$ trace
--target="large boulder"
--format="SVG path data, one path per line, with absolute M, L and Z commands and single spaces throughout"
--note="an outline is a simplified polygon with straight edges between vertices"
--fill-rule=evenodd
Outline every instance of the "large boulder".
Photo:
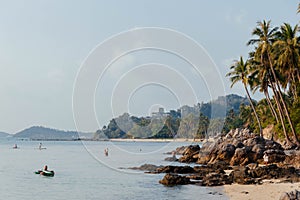
M 162 180 L 159 181 L 159 183 L 167 186 L 184 185 L 189 184 L 191 183 L 190 179 L 186 177 L 174 174 L 171 174 L 169 173 L 165 175 Z
M 252 157 L 251 149 L 246 147 L 247 148 L 243 147 L 245 148 L 238 148 L 236 149 L 234 154 L 231 159 L 229 164 L 232 166 L 239 165 L 244 166 L 248 164 L 253 162 L 251 157 Z
M 223 145 L 221 145 L 219 149 L 217 158 L 215 159 L 218 161 L 230 161 L 231 157 L 234 155 L 236 148 L 234 145 L 230 144 L 223 143 L 225 144 Z
M 192 145 L 188 146 L 185 150 L 184 149 L 183 156 L 178 159 L 179 162 L 188 163 L 195 162 L 197 161 L 199 156 L 200 146 L 198 145 Z
M 234 154 L 236 147 L 233 145 L 229 143 L 223 142 L 224 143 L 217 144 L 211 152 L 206 152 L 200 151 L 198 157 L 197 163 L 200 164 L 212 164 L 216 162 L 222 161 L 226 163 L 228 165 L 231 159 L 231 158 Z

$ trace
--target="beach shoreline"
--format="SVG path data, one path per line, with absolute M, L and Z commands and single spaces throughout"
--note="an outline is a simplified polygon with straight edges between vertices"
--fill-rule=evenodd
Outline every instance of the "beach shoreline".
M 260 185 L 244 185 L 238 184 L 224 185 L 222 190 L 223 194 L 227 196 L 230 200 L 239 200 L 243 199 L 252 200 L 269 200 L 280 199 L 280 198 L 284 193 L 289 192 L 296 190 L 300 190 L 300 184 L 299 182 L 295 183 L 284 183 L 280 182 L 277 180 L 264 180 L 264 183 Z

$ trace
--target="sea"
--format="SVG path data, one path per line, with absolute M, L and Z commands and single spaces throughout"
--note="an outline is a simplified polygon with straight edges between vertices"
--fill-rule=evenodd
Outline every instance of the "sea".
M 18 140 L 11 138 L 0 139 L 0 200 L 64 200 L 68 199 L 73 200 L 126 199 L 130 200 L 151 199 L 170 199 L 174 200 L 205 199 L 220 200 L 229 198 L 222 191 L 222 187 L 204 187 L 193 185 L 188 185 L 169 187 L 161 185 L 158 181 L 163 178 L 164 174 L 146 174 L 142 171 L 130 170 L 129 167 L 136 167 L 144 164 L 167 165 L 186 165 L 164 161 L 164 158 L 169 156 L 164 153 L 174 150 L 176 147 L 194 144 L 190 142 L 128 142 L 118 141 L 114 142 L 108 141 L 41 141 L 42 145 L 45 149 L 40 150 L 38 148 L 40 141 Z M 55 177 L 46 177 L 33 173 L 42 168 L 46 164 L 49 170 L 55 170 Z M 108 149 L 108 157 L 103 153 L 106 148 Z M 13 149 L 14 144 L 18 145 L 19 149 Z

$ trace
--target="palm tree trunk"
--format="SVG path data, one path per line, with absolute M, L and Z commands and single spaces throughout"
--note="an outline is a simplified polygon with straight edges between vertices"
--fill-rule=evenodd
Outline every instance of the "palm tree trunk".
M 251 98 L 249 92 L 245 83 L 244 82 L 244 87 L 246 91 L 248 99 L 249 99 L 249 101 L 254 113 L 257 120 L 260 131 L 260 137 L 264 138 L 263 137 L 261 124 L 259 118 L 255 109 Z
M 270 98 L 269 93 L 267 88 L 265 91 L 264 89 L 264 93 L 266 97 L 266 99 L 268 103 L 272 114 L 275 118 L 276 119 L 276 123 L 279 123 L 278 115 L 277 114 L 271 101 Z
M 285 137 L 286 141 L 289 146 L 293 146 L 294 145 L 290 139 L 287 133 L 284 121 L 282 108 L 280 103 L 279 100 L 277 92 L 273 82 L 271 80 L 271 87 L 274 94 L 274 99 L 277 106 L 278 111 L 281 123 Z
M 278 90 L 280 91 L 278 91 L 280 99 L 283 105 L 284 110 L 291 128 L 292 132 L 295 142 L 298 145 L 296 146 L 300 146 L 300 143 L 296 133 L 290 117 L 290 115 L 287 108 L 286 104 L 282 96 L 280 89 Z
M 268 58 L 270 66 L 271 71 L 277 87 L 278 92 L 281 102 L 282 102 L 285 113 L 288 119 L 288 121 L 290 125 L 290 127 L 292 131 L 292 133 L 294 137 L 295 141 L 298 146 L 300 146 L 300 143 L 295 132 L 294 127 L 291 121 L 289 113 L 287 107 L 283 98 L 282 95 L 279 83 L 274 70 L 272 63 L 270 59 L 270 56 L 268 52 Z
M 292 80 L 293 80 L 291 84 L 291 88 L 294 98 L 294 99 L 298 99 L 297 90 L 296 83 L 296 79 L 294 75 L 294 73 L 292 73 Z

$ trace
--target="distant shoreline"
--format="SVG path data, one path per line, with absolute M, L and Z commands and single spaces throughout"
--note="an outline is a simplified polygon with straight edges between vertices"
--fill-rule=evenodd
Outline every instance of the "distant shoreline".
M 71 141 L 69 142 L 76 141 L 90 141 L 101 142 L 105 141 L 118 142 L 198 142 L 196 143 L 200 142 L 213 141 L 215 140 L 213 138 L 205 139 L 190 139 L 180 138 L 176 138 L 170 139 L 172 138 L 166 139 L 161 138 L 141 139 L 143 138 L 133 139 L 116 138 L 104 139 L 100 139 L 96 140 L 90 139 L 40 139 L 22 138 L 18 138 L 18 140 L 22 140 L 37 141 Z
M 183 138 L 167 139 L 139 139 L 141 138 L 137 139 L 129 139 L 115 138 L 111 138 L 113 139 L 109 139 L 109 141 L 116 142 L 202 142 L 205 140 L 201 139 L 187 139 Z

